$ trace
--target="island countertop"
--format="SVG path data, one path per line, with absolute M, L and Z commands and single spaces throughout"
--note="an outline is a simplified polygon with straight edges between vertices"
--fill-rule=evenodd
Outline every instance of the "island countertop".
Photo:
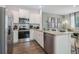
M 34 30 L 46 33 L 57 35 L 61 35 L 68 34 L 72 34 L 74 32 L 61 32 L 57 31 L 45 30 L 34 29 Z

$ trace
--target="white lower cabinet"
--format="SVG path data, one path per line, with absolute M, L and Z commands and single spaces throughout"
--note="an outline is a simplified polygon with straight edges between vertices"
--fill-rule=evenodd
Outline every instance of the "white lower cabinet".
M 38 30 L 34 30 L 34 38 L 39 44 L 43 49 L 44 47 L 44 41 L 43 36 L 44 38 L 43 34 L 44 36 L 43 32 L 42 32 Z
M 54 43 L 54 50 L 55 54 L 71 54 L 71 37 L 68 33 L 67 35 L 59 35 L 58 37 L 58 34 L 55 38 Z
M 32 29 L 30 29 L 30 40 L 34 40 L 34 30 Z
M 13 33 L 13 43 L 18 43 L 18 30 L 14 30 Z

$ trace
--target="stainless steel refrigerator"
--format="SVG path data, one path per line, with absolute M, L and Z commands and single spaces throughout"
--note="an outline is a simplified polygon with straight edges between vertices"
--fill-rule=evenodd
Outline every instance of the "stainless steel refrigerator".
M 12 18 L 13 20 L 12 16 L 8 15 L 8 12 L 6 8 L 4 7 L 0 7 L 0 54 L 3 54 L 12 53 L 13 47 L 13 36 L 12 23 Z

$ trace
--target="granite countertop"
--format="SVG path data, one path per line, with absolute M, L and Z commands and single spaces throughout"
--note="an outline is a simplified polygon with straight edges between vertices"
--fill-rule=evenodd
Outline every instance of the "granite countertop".
M 34 29 L 34 30 L 47 33 L 57 35 L 61 35 L 68 34 L 72 34 L 74 32 L 62 32 L 56 31 L 46 30 Z
M 50 34 L 58 35 L 62 35 L 71 34 L 74 32 L 65 32 L 53 31 L 43 31 Z

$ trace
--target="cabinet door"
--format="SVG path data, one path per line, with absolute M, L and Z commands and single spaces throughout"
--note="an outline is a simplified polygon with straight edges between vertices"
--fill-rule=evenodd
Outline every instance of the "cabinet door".
M 13 19 L 14 17 L 13 23 L 19 23 L 19 12 L 17 11 L 12 11 L 13 13 Z
M 35 33 L 33 29 L 30 29 L 30 40 L 34 40 L 34 35 Z
M 14 30 L 13 33 L 13 43 L 17 43 L 18 41 L 18 30 Z
M 21 9 L 19 9 L 19 17 L 24 18 L 29 18 L 29 10 Z
M 36 30 L 34 30 L 34 34 L 32 35 L 35 37 L 33 37 L 39 44 L 43 49 L 44 47 L 44 41 L 43 36 L 43 32 Z
M 53 44 L 54 42 L 53 43 L 54 39 L 54 36 L 50 34 L 44 33 L 45 37 L 44 35 L 44 48 L 46 52 L 50 54 L 54 53 L 53 45 L 54 46 Z

